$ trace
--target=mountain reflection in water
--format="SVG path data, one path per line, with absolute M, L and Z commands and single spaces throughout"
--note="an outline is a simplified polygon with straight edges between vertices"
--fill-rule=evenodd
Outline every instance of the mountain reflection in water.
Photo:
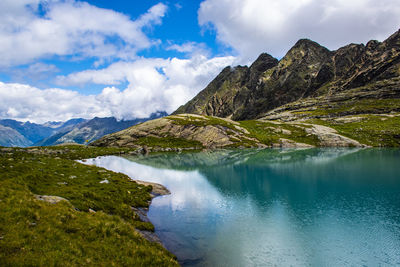
M 154 199 L 148 215 L 155 226 L 156 232 L 169 250 L 176 254 L 183 265 L 235 266 L 274 265 L 326 265 L 330 266 L 400 264 L 400 149 L 331 149 L 269 150 L 225 150 L 210 152 L 152 155 L 144 157 L 123 158 L 110 156 L 90 160 L 87 162 L 126 174 L 133 178 L 160 183 L 168 187 L 173 194 Z

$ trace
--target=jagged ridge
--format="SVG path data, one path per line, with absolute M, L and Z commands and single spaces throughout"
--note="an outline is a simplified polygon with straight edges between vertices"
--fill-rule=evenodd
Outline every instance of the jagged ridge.
M 376 93 L 368 95 L 369 98 L 400 98 L 400 84 L 397 78 L 400 76 L 400 30 L 381 43 L 377 41 L 371 41 L 366 44 L 351 44 L 334 51 L 330 51 L 317 43 L 306 39 L 299 40 L 280 61 L 267 54 L 263 54 L 249 67 L 245 66 L 227 67 L 202 91 L 190 101 L 172 114 L 189 113 L 231 118 L 235 120 L 242 120 L 258 118 L 273 109 L 298 100 L 324 96 L 328 99 L 338 93 L 342 93 L 356 88 L 368 86 Z M 391 84 L 392 88 L 389 94 L 376 84 L 383 81 Z M 352 98 L 365 98 L 365 95 L 359 96 L 353 92 Z

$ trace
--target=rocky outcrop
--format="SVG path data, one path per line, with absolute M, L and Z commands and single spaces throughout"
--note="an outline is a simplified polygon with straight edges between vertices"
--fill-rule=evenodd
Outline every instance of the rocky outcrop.
M 347 137 L 341 135 L 335 130 L 329 127 L 320 125 L 313 124 L 312 123 L 311 128 L 305 128 L 306 131 L 310 134 L 316 135 L 319 138 L 321 146 L 328 147 L 361 147 L 365 146 L 357 141 Z
M 260 118 L 270 111 L 287 104 L 297 101 L 306 101 L 319 97 L 323 97 L 325 102 L 364 99 L 368 98 L 373 99 L 400 98 L 400 30 L 381 43 L 377 41 L 371 41 L 366 44 L 350 44 L 335 51 L 331 51 L 310 40 L 304 39 L 298 41 L 280 61 L 267 54 L 262 54 L 253 64 L 250 68 L 239 66 L 234 68 L 226 67 L 202 92 L 172 114 L 189 113 L 231 118 L 235 120 L 242 120 Z M 335 97 L 339 94 L 340 98 Z
M 137 148 L 137 153 L 145 154 L 156 151 L 174 151 L 208 149 L 220 148 L 255 147 L 261 148 L 265 147 L 286 148 L 308 148 L 318 146 L 341 147 L 362 147 L 364 145 L 357 141 L 339 134 L 335 129 L 325 126 L 298 121 L 292 122 L 276 122 L 269 120 L 262 120 L 243 122 L 237 122 L 229 119 L 189 114 L 182 114 L 180 115 L 174 115 L 163 118 L 150 121 L 104 137 L 91 145 L 98 146 L 130 147 Z M 158 190 L 157 186 L 152 189 Z M 165 193 L 161 187 L 160 191 Z
M 140 148 L 145 145 L 147 149 L 154 150 L 155 148 L 159 150 L 168 149 L 176 147 L 187 149 L 196 149 L 211 148 L 228 147 L 239 143 L 250 144 L 261 147 L 265 146 L 256 139 L 250 136 L 250 133 L 236 122 L 226 119 L 188 114 L 183 114 L 179 115 L 171 116 L 154 120 L 140 124 L 114 134 L 108 135 L 93 143 L 94 146 L 102 146 L 133 147 Z
M 171 194 L 169 190 L 167 188 L 160 184 L 156 183 L 143 181 L 139 180 L 135 180 L 136 183 L 147 186 L 152 186 L 152 189 L 151 194 L 152 198 L 159 196 L 167 195 Z
M 58 196 L 40 195 L 35 195 L 35 198 L 38 200 L 44 201 L 52 204 L 56 204 L 62 201 L 70 202 L 66 199 Z

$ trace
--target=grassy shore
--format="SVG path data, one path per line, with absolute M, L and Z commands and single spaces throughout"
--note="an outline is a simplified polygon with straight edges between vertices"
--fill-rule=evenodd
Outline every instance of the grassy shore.
M 146 240 L 134 229 L 151 230 L 155 229 L 152 224 L 140 221 L 139 217 L 131 207 L 148 207 L 151 200 L 151 186 L 140 185 L 132 181 L 125 175 L 93 166 L 87 166 L 79 163 L 74 160 L 94 157 L 102 155 L 124 154 L 130 151 L 125 149 L 78 146 L 58 146 L 45 148 L 0 148 L 0 266 L 79 266 L 83 265 L 112 266 L 128 265 L 141 266 L 177 266 L 176 258 L 160 245 Z M 39 195 L 55 196 L 66 199 L 54 204 L 37 199 Z

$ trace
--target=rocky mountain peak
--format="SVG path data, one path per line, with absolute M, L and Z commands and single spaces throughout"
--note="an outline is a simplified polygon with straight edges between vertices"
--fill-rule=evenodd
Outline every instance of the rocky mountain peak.
M 383 42 L 386 46 L 392 47 L 393 46 L 400 47 L 400 28 L 398 31 L 393 34 Z
M 377 48 L 377 47 L 382 43 L 376 40 L 370 40 L 366 45 L 366 49 L 369 50 L 373 50 Z
M 316 42 L 306 38 L 302 38 L 304 39 L 299 39 L 292 48 L 292 49 L 301 48 L 316 48 L 323 47 L 318 43 Z
M 253 71 L 259 72 L 263 72 L 271 68 L 276 66 L 278 62 L 278 60 L 267 53 L 262 53 L 253 63 L 250 67 L 250 70 Z
M 189 113 L 231 118 L 235 120 L 245 120 L 257 118 L 269 111 L 281 106 L 298 100 L 321 96 L 331 97 L 339 92 L 344 92 L 367 86 L 368 90 L 375 89 L 370 91 L 369 97 L 393 97 L 397 92 L 390 93 L 381 91 L 386 88 L 376 84 L 382 81 L 394 88 L 399 88 L 400 66 L 400 30 L 381 43 L 374 40 L 369 42 L 365 45 L 361 44 L 350 44 L 335 51 L 331 51 L 317 43 L 308 39 L 302 39 L 297 42 L 280 61 L 265 53 L 261 54 L 250 67 L 225 68 L 205 89 L 185 105 L 172 114 Z

